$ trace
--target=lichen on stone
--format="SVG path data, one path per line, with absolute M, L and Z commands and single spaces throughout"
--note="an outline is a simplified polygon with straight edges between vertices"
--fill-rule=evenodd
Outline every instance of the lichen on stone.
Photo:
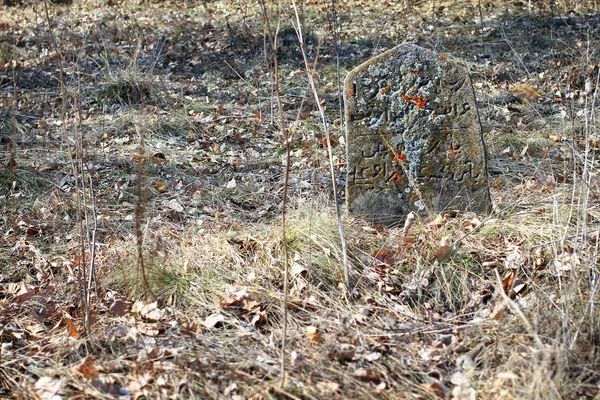
M 442 59 L 433 52 L 414 45 L 401 45 L 372 59 L 353 70 L 346 78 L 344 96 L 346 110 L 348 174 L 346 196 L 349 211 L 369 217 L 394 216 L 400 219 L 410 211 L 434 211 L 448 207 L 486 211 L 490 206 L 484 144 L 474 96 L 470 80 L 461 63 L 449 57 Z

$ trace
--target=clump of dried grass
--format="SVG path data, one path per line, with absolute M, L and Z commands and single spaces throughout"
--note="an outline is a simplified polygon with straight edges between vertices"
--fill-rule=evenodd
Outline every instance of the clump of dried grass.
M 219 221 L 214 221 L 214 225 L 189 228 L 186 232 L 175 237 L 168 234 L 168 228 L 158 229 L 148 242 L 147 248 L 160 243 L 161 250 L 157 251 L 146 249 L 149 281 L 154 293 L 170 296 L 176 294 L 182 302 L 202 307 L 215 307 L 224 297 L 228 287 L 234 285 L 248 286 L 250 290 L 271 298 L 281 291 L 282 245 L 277 224 L 262 224 L 224 228 Z M 296 291 L 296 296 L 303 296 L 306 290 L 319 294 L 323 298 L 340 296 L 339 284 L 343 281 L 342 251 L 337 230 L 337 219 L 329 208 L 315 210 L 299 204 L 290 214 L 288 220 L 288 243 L 295 284 L 299 285 Z M 124 283 L 132 295 L 140 295 L 143 286 L 132 269 L 134 254 L 129 243 L 124 243 L 118 250 L 126 254 L 112 273 L 115 284 Z

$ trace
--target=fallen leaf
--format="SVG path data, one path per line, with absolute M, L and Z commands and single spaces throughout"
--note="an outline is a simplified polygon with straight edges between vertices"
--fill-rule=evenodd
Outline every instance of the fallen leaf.
M 153 162 L 156 164 L 161 165 L 166 162 L 166 157 L 164 153 L 155 153 L 153 156 Z
M 371 369 L 359 368 L 353 374 L 354 377 L 360 380 L 368 382 L 374 382 L 378 383 L 378 382 L 382 381 L 382 376 L 377 372 Z
M 226 184 L 226 188 L 231 189 L 236 188 L 237 184 L 235 178 L 233 178 Z
M 67 326 L 68 330 L 69 337 L 78 338 L 79 336 L 79 332 L 72 319 L 70 316 L 66 316 L 63 318 Z
M 85 378 L 91 379 L 98 378 L 99 374 L 97 370 L 93 364 L 93 360 L 91 356 L 87 356 L 83 362 L 78 368 L 77 366 L 77 371 L 82 374 Z
M 140 315 L 144 318 L 148 320 L 156 321 L 164 317 L 166 315 L 165 314 L 164 310 L 159 309 L 156 301 L 143 307 L 140 311 Z
M 442 382 L 437 381 L 432 383 L 431 382 L 430 386 L 433 391 L 438 398 L 442 399 L 446 399 L 447 395 L 448 389 Z
M 364 226 L 360 228 L 367 233 L 372 234 L 377 234 L 379 233 L 378 229 L 370 226 Z
M 168 192 L 168 189 L 166 185 L 163 180 L 157 180 L 154 186 L 156 190 L 160 193 L 164 193 Z
M 58 395 L 58 393 L 62 384 L 62 380 L 57 378 L 45 377 L 41 377 L 35 384 L 35 391 L 40 400 L 59 400 L 63 398 L 62 396 Z
M 38 288 L 34 288 L 34 289 L 28 291 L 17 296 L 17 297 L 12 301 L 16 303 L 20 302 L 23 302 L 34 296 L 38 291 L 39 290 Z
M 325 396 L 329 396 L 328 397 L 333 395 L 339 390 L 340 386 L 338 383 L 326 381 L 327 382 L 318 382 L 316 386 L 320 393 Z
M 368 361 L 375 361 L 380 359 L 381 357 L 381 353 L 376 352 L 372 352 L 363 356 L 364 359 Z
M 257 326 L 266 322 L 266 312 L 262 311 L 259 311 L 255 313 L 251 321 L 250 322 L 252 326 L 257 327 Z
M 212 314 L 206 318 L 203 324 L 208 328 L 215 328 L 217 325 L 222 323 L 225 319 L 225 318 L 222 314 L 218 313 L 213 313 L 215 314 Z
M 452 252 L 452 246 L 445 245 L 441 245 L 435 253 L 434 255 L 434 259 L 438 261 L 443 261 L 449 258 Z
M 504 303 L 500 302 L 495 306 L 493 310 L 490 314 L 490 318 L 494 320 L 498 320 L 502 318 L 505 315 L 506 311 L 506 307 Z
M 452 393 L 453 397 L 452 396 L 453 400 L 476 400 L 476 393 L 474 389 L 469 386 L 464 386 L 460 385 L 462 386 L 457 386 L 453 389 Z
M 355 355 L 355 349 L 351 346 L 347 344 L 343 344 L 335 347 L 329 354 L 330 358 L 331 358 L 340 362 L 348 362 L 353 360 Z
M 553 141 L 554 142 L 559 142 L 563 141 L 563 137 L 562 137 L 558 135 L 549 135 L 549 139 Z
M 508 293 L 512 288 L 513 283 L 515 279 L 516 273 L 515 275 L 515 270 L 510 270 L 505 276 L 502 281 L 502 287 L 505 293 Z
M 452 384 L 457 386 L 464 385 L 470 385 L 469 381 L 462 372 L 458 371 L 454 373 L 449 377 L 449 380 Z
M 319 329 L 316 327 L 312 326 L 308 326 L 306 329 L 307 335 L 310 341 L 314 343 L 322 343 L 324 340 Z
M 128 312 L 128 305 L 125 301 L 119 300 L 115 300 L 112 304 L 109 309 L 110 313 L 111 313 L 116 316 L 120 317 L 125 316 Z

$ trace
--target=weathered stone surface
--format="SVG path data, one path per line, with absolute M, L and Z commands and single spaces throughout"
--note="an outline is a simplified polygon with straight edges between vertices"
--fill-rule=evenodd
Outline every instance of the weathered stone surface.
M 352 71 L 346 78 L 344 95 L 347 127 L 347 159 L 348 175 L 346 192 L 348 209 L 352 213 L 380 222 L 393 222 L 401 219 L 411 211 L 433 214 L 447 208 L 485 212 L 490 209 L 490 197 L 487 182 L 486 151 L 473 88 L 468 72 L 458 61 L 414 45 L 400 45 L 364 63 Z

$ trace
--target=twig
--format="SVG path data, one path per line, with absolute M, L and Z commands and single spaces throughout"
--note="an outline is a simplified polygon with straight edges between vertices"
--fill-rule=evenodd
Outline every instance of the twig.
M 80 183 L 77 163 L 75 161 L 73 154 L 73 150 L 68 136 L 67 127 L 67 93 L 65 81 L 64 61 L 64 57 L 58 44 L 52 27 L 47 5 L 47 1 L 44 1 L 44 8 L 50 36 L 52 44 L 59 58 L 59 70 L 60 74 L 59 78 L 61 90 L 61 97 L 62 103 L 61 112 L 61 116 L 63 132 L 63 141 L 66 143 L 73 174 L 75 181 L 75 193 L 77 208 L 76 217 L 77 215 L 77 224 L 80 229 L 80 235 L 83 235 L 83 231 L 81 205 Z M 86 304 L 85 293 L 85 285 L 83 279 L 83 270 L 85 267 L 85 252 L 83 252 L 79 258 L 78 264 L 79 264 L 77 281 L 79 290 L 79 299 L 82 309 L 85 309 Z M 86 327 L 84 323 L 84 336 Z
M 142 116 L 143 124 L 139 132 L 140 139 L 139 146 L 139 159 L 137 167 L 137 187 L 136 191 L 138 197 L 135 212 L 135 229 L 138 257 L 138 271 L 141 273 L 146 293 L 152 297 L 154 297 L 146 275 L 143 253 L 143 234 L 142 229 L 144 214 L 146 206 L 146 201 L 144 183 L 145 174 L 144 173 L 144 169 L 146 161 L 145 142 L 144 140 L 146 124 L 146 110 L 145 108 Z
M 264 19 L 273 58 L 274 65 L 273 78 L 273 89 L 276 96 L 280 119 L 280 127 L 286 150 L 286 162 L 284 178 L 284 184 L 282 206 L 282 235 L 284 259 L 284 282 L 283 317 L 281 359 L 281 388 L 285 385 L 286 376 L 285 369 L 286 359 L 285 354 L 287 338 L 288 306 L 287 308 L 289 292 L 288 282 L 289 276 L 289 261 L 288 246 L 286 232 L 286 214 L 288 195 L 288 189 L 291 158 L 291 141 L 284 123 L 283 108 L 279 88 L 279 82 L 278 75 L 279 73 L 277 51 L 276 52 L 277 44 L 272 33 L 267 9 L 264 0 L 259 0 L 263 11 Z
M 90 182 L 90 190 L 93 214 L 94 223 L 94 227 L 91 242 L 89 243 L 90 247 L 90 268 L 88 272 L 88 282 L 86 292 L 86 322 L 88 330 L 91 328 L 90 317 L 91 304 L 91 300 L 92 282 L 96 282 L 95 277 L 95 259 L 96 251 L 97 225 L 97 218 L 95 197 L 92 178 L 90 174 L 89 178 Z
M 17 91 L 15 69 L 14 55 L 11 52 L 11 58 L 13 87 L 13 101 L 12 105 L 13 113 L 12 117 L 13 119 L 13 125 L 11 131 L 11 137 L 9 145 L 10 151 L 9 150 L 10 157 L 8 167 L 10 172 L 11 186 L 11 202 L 12 220 L 14 221 L 16 214 L 15 192 L 16 184 L 16 175 L 15 171 L 16 165 L 16 159 L 15 155 L 16 149 L 17 121 Z

